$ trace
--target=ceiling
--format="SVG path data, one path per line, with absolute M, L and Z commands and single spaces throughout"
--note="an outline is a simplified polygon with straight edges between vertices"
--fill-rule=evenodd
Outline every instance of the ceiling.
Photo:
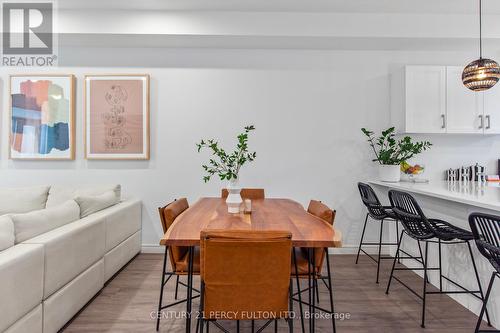
M 59 0 L 58 5 L 60 9 L 116 9 L 139 10 L 175 10 L 198 11 L 257 11 L 328 12 L 375 13 L 406 13 L 410 14 L 429 13 L 472 14 L 478 12 L 478 0 L 126 0 Z M 500 0 L 483 0 L 483 9 L 485 14 L 500 14 Z

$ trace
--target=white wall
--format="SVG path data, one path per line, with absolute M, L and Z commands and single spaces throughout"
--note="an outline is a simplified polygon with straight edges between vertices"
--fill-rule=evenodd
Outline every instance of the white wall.
M 196 153 L 195 144 L 202 136 L 219 138 L 224 146 L 231 146 L 237 133 L 247 124 L 254 124 L 257 128 L 250 138 L 250 147 L 258 152 L 255 163 L 244 168 L 241 175 L 244 185 L 265 187 L 268 196 L 293 198 L 305 205 L 312 198 L 319 199 L 338 210 L 336 225 L 343 233 L 346 247 L 358 244 L 364 211 L 357 193 L 356 182 L 375 176 L 372 157 L 359 128 L 363 126 L 378 130 L 389 126 L 389 72 L 405 64 L 462 64 L 474 56 L 473 52 L 463 53 L 452 52 L 332 51 L 201 49 L 122 48 L 116 49 L 65 47 L 60 53 L 60 67 L 47 72 L 74 73 L 77 77 L 77 133 L 76 160 L 68 162 L 16 161 L 8 160 L 8 74 L 39 71 L 0 68 L 2 104 L 2 140 L 0 166 L 0 186 L 62 183 L 67 184 L 90 183 L 121 183 L 125 194 L 137 196 L 144 201 L 143 244 L 157 245 L 161 232 L 156 208 L 176 197 L 187 196 L 191 203 L 201 196 L 218 195 L 222 184 L 216 180 L 208 185 L 203 183 L 201 165 L 209 155 Z M 84 73 L 150 73 L 151 80 L 151 161 L 87 161 L 83 159 L 82 95 Z M 435 145 L 430 152 L 422 157 L 430 175 L 436 178 L 444 168 L 479 161 L 493 167 L 498 156 L 500 137 L 466 136 L 427 136 Z

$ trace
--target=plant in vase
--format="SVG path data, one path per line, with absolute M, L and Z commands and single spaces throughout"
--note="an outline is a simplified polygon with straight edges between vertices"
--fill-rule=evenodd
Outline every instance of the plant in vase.
M 368 137 L 368 141 L 376 157 L 372 161 L 379 162 L 379 174 L 382 181 L 391 182 L 398 182 L 400 179 L 400 165 L 416 155 L 430 148 L 433 145 L 428 141 L 413 142 L 409 136 L 406 136 L 398 140 L 395 137 L 395 128 L 393 127 L 383 130 L 380 136 L 376 137 L 375 136 L 374 132 L 361 127 L 361 131 Z
M 239 172 L 242 166 L 248 162 L 252 162 L 256 157 L 256 152 L 248 152 L 248 141 L 249 133 L 256 128 L 252 125 L 244 127 L 244 132 L 239 134 L 237 137 L 238 142 L 235 150 L 231 153 L 227 153 L 224 149 L 220 148 L 218 143 L 215 139 L 202 140 L 197 145 L 198 152 L 205 148 L 211 150 L 213 158 L 210 158 L 209 163 L 201 166 L 207 174 L 203 178 L 204 182 L 208 182 L 212 176 L 217 175 L 223 181 L 228 181 L 227 189 L 229 194 L 226 200 L 228 207 L 228 212 L 233 213 L 238 213 L 242 200 L 240 193 L 241 189 L 239 185 Z

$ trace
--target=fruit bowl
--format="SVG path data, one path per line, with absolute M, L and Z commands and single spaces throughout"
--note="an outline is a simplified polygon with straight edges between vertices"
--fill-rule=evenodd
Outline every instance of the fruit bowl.
M 401 172 L 406 175 L 412 176 L 416 176 L 421 174 L 424 172 L 425 168 L 423 165 L 419 164 L 411 165 L 406 162 L 402 162 L 401 165 Z

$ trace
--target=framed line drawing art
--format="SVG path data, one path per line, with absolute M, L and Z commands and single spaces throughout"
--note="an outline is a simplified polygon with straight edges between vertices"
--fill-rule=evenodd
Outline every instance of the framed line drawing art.
M 85 75 L 85 155 L 87 159 L 147 160 L 150 158 L 149 92 L 149 74 L 113 74 L 109 75 Z
M 49 74 L 31 75 L 21 74 L 23 75 L 11 75 L 9 90 L 10 99 L 9 108 L 10 114 L 9 159 L 44 160 L 73 160 L 75 153 L 75 143 L 74 86 L 75 78 L 72 74 L 54 75 Z

